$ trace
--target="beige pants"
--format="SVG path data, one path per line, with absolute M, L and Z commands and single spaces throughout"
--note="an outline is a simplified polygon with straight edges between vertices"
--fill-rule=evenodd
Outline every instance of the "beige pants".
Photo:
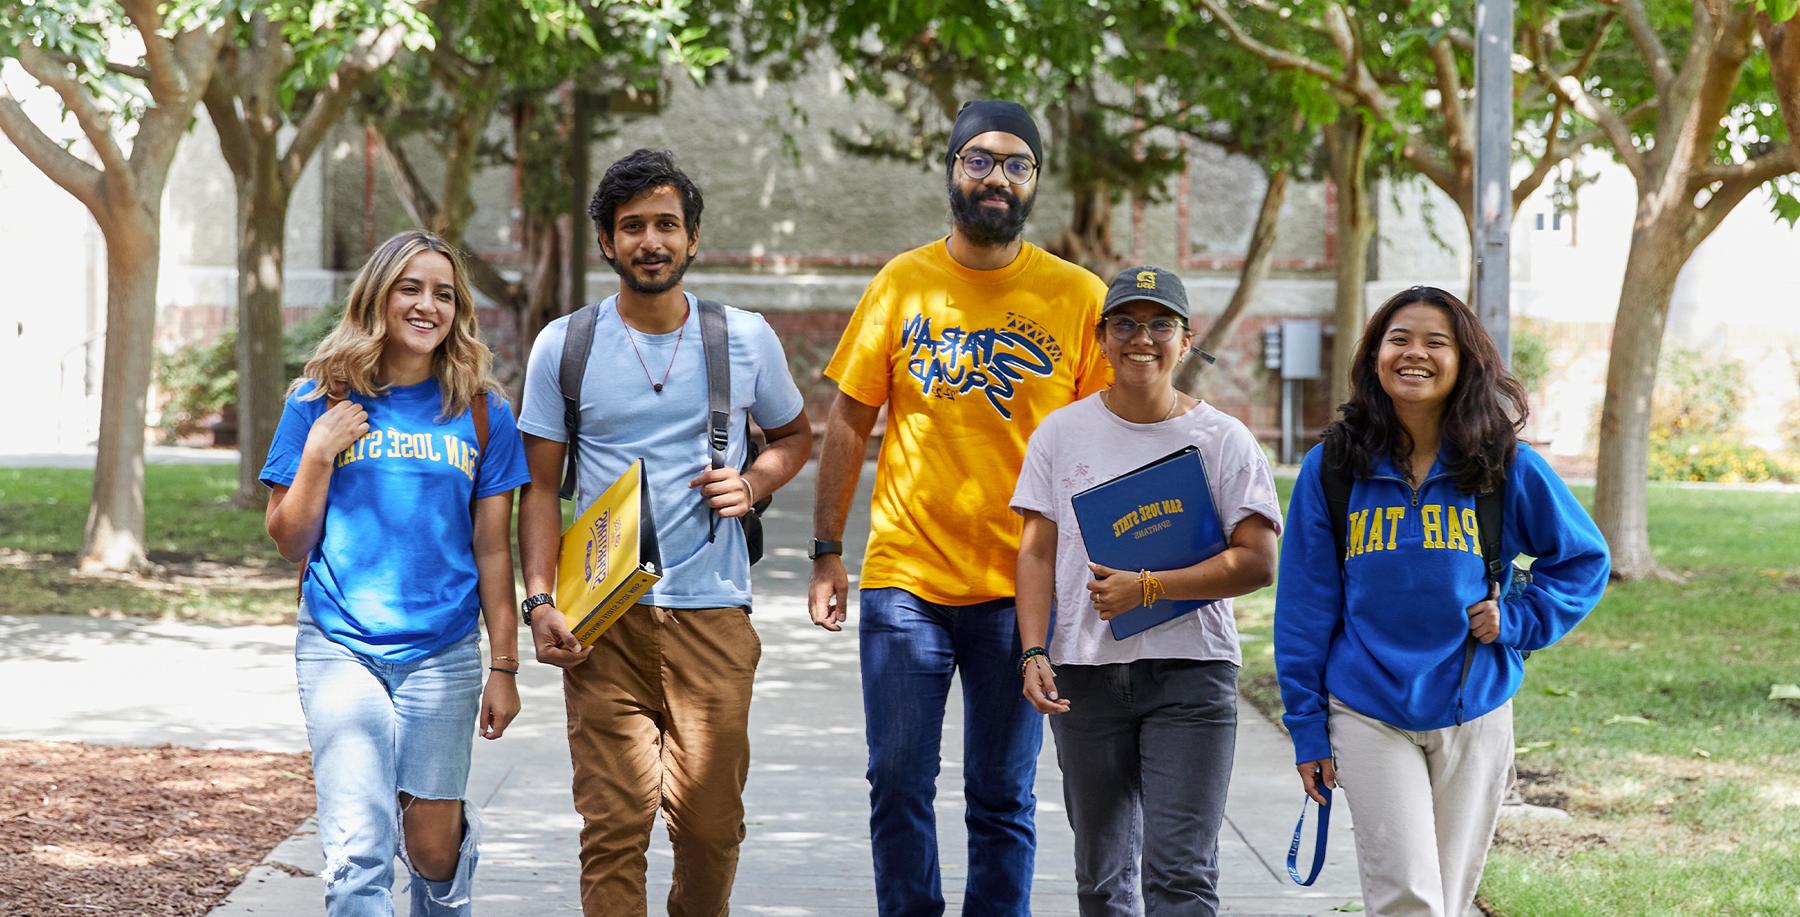
M 1367 911 L 1373 917 L 1463 917 L 1472 902 L 1493 836 L 1503 795 L 1511 779 L 1513 756 L 1512 703 L 1458 726 L 1419 732 L 1403 730 L 1359 713 L 1335 699 L 1330 700 L 1328 726 L 1342 797 L 1350 806 L 1362 890 Z
M 587 661 L 565 672 L 564 687 L 574 774 L 574 802 L 584 822 L 581 831 L 581 899 L 585 917 L 641 917 L 647 913 L 646 854 L 656 813 L 662 810 L 675 858 L 667 911 L 673 917 L 723 917 L 726 913 L 745 830 L 742 797 L 749 763 L 748 712 L 761 645 L 744 609 L 677 610 L 637 604 L 601 637 Z

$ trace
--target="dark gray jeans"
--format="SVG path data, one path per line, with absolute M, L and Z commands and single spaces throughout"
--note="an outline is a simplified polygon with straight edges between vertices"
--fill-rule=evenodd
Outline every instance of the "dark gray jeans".
M 1224 812 L 1235 746 L 1237 666 L 1229 662 L 1153 659 L 1120 664 L 1058 666 L 1055 671 L 1058 693 L 1070 701 L 1070 712 L 1049 716 L 1064 784 L 1064 797 L 1074 835 L 1078 900 L 1082 917 L 1131 917 L 1138 914 L 1137 887 L 1141 859 L 1143 911 L 1149 917 L 1185 917 L 1218 913 L 1218 835 Z

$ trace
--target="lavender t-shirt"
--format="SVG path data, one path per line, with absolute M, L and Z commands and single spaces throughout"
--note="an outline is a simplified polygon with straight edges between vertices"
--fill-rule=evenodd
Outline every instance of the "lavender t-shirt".
M 1114 478 L 1186 446 L 1197 445 L 1207 469 L 1211 493 L 1228 540 L 1239 522 L 1254 514 L 1264 516 L 1280 531 L 1281 517 L 1273 476 L 1259 444 L 1241 422 L 1203 402 L 1184 414 L 1154 424 L 1126 422 L 1105 407 L 1098 393 L 1051 413 L 1032 435 L 1011 505 L 1015 511 L 1037 511 L 1058 526 L 1055 565 L 1056 614 L 1048 651 L 1055 664 L 1111 664 L 1147 659 L 1224 660 L 1242 664 L 1231 600 L 1227 599 L 1122 640 L 1115 640 L 1093 606 L 1086 585 L 1092 578 L 1070 499 L 1075 493 Z

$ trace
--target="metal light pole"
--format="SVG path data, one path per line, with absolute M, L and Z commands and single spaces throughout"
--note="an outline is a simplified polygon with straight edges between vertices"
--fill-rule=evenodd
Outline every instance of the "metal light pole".
M 1475 100 L 1476 104 L 1475 233 L 1475 309 L 1510 368 L 1510 230 L 1512 219 L 1510 172 L 1510 147 L 1513 131 L 1511 60 L 1514 24 L 1514 0 L 1476 0 Z

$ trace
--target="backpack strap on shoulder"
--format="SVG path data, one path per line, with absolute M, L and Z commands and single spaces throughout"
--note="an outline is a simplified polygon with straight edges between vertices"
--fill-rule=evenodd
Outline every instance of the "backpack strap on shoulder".
M 1349 502 L 1353 481 L 1348 462 L 1334 449 L 1328 440 L 1321 458 L 1320 479 L 1332 528 L 1337 559 L 1341 572 L 1348 553 L 1348 522 Z
M 711 467 L 717 469 L 726 467 L 731 403 L 729 360 L 730 341 L 727 317 L 721 304 L 710 299 L 699 299 L 701 336 L 706 371 L 708 398 L 708 439 Z M 715 539 L 718 516 L 709 509 L 709 544 Z
M 1501 542 L 1504 523 L 1504 486 L 1477 494 L 1475 499 L 1477 524 L 1479 528 L 1479 547 L 1486 566 L 1487 575 L 1490 586 L 1498 586 L 1503 594 L 1507 587 L 1509 579 L 1508 563 L 1502 556 Z
M 564 476 L 560 491 L 560 499 L 571 500 L 576 496 L 577 470 L 577 454 L 579 450 L 579 421 L 581 385 L 591 351 L 598 314 L 598 305 L 588 304 L 573 312 L 566 327 L 559 370 L 559 387 L 563 402 L 563 417 L 566 436 L 566 456 Z M 485 425 L 478 431 L 485 435 Z

